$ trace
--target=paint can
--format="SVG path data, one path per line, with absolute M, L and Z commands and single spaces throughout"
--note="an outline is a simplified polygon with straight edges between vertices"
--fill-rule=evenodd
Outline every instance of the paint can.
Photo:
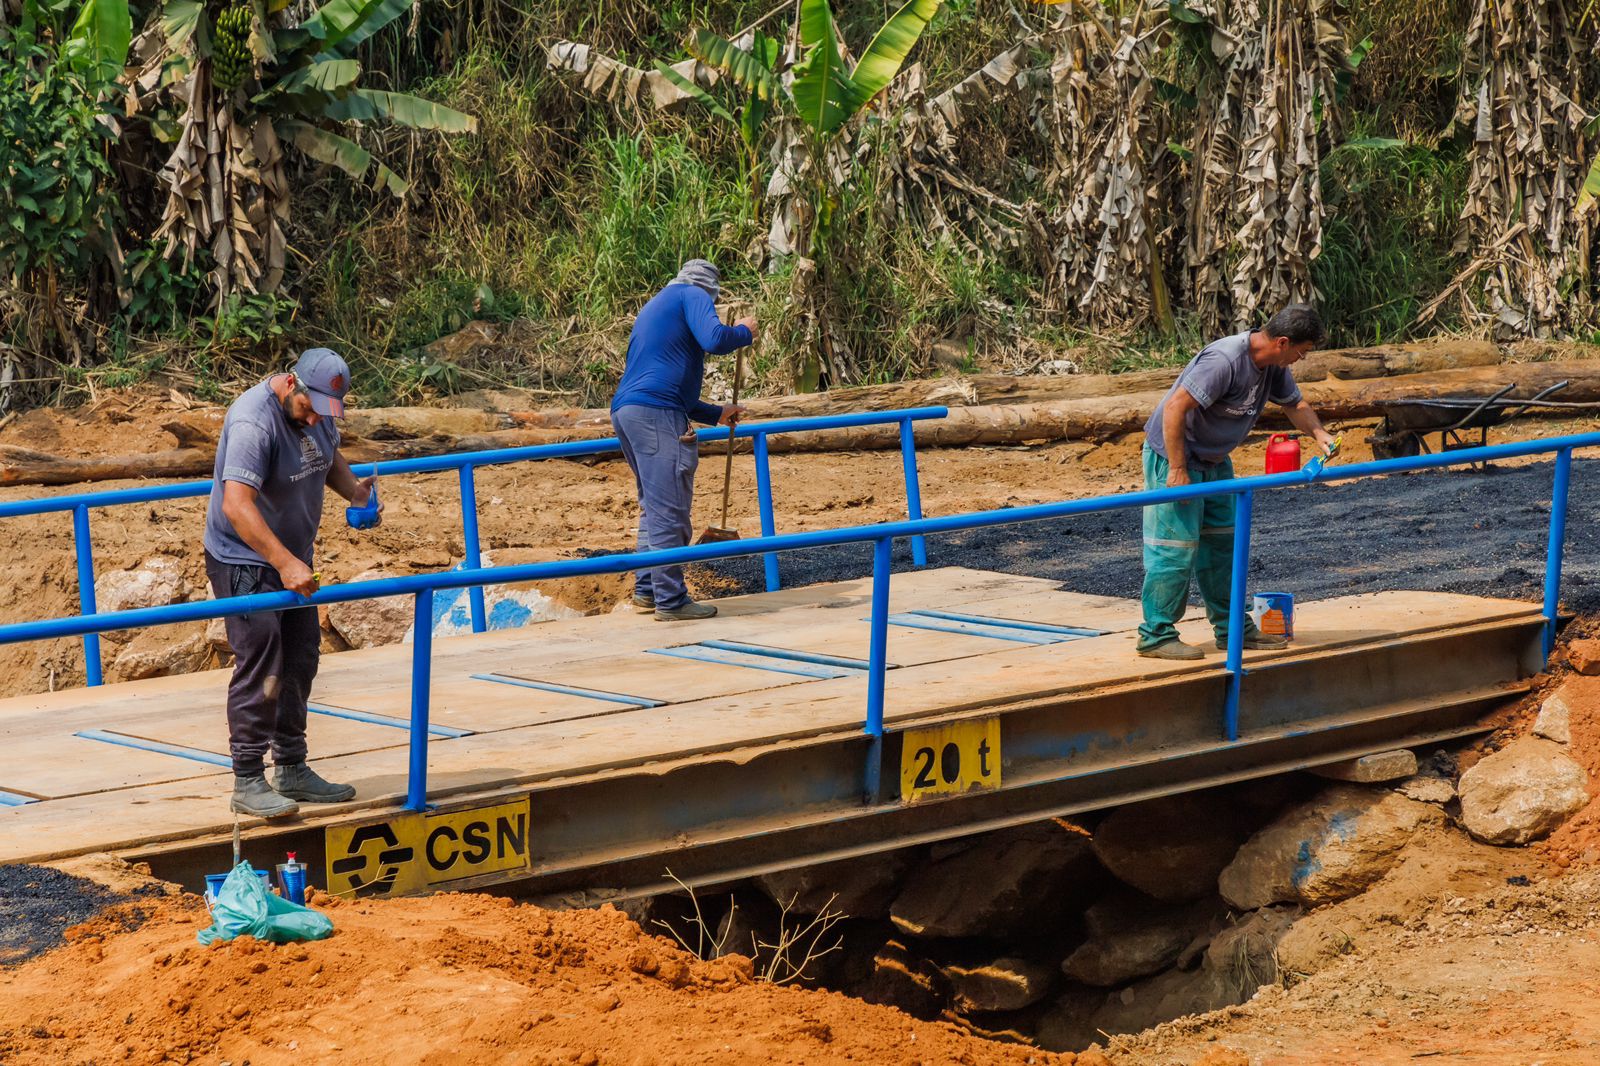
M 296 861 L 296 853 L 289 852 L 285 863 L 277 864 L 276 869 L 282 896 L 290 902 L 304 906 L 306 901 L 306 866 Z
M 1294 603 L 1292 594 L 1279 592 L 1257 593 L 1253 598 L 1253 606 L 1250 614 L 1260 632 L 1267 635 L 1281 636 L 1290 641 L 1294 640 L 1293 615 Z
M 206 887 L 204 897 L 208 909 L 214 904 L 230 873 L 205 874 L 205 881 Z M 263 870 L 256 870 L 255 872 L 262 881 L 264 887 L 270 895 L 273 891 L 271 877 L 269 871 Z

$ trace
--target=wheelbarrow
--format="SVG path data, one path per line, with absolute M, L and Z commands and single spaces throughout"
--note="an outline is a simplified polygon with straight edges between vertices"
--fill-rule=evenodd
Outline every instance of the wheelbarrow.
M 1426 439 L 1429 433 L 1439 433 L 1439 451 L 1444 452 L 1486 445 L 1488 429 L 1509 421 L 1533 408 L 1585 409 L 1600 406 L 1593 404 L 1565 404 L 1546 399 L 1568 385 L 1569 381 L 1562 381 L 1542 390 L 1529 399 L 1506 399 L 1516 385 L 1508 385 L 1486 398 L 1457 397 L 1386 401 L 1379 404 L 1384 420 L 1377 433 L 1369 438 L 1375 459 L 1408 457 L 1431 452 Z M 1467 435 L 1475 430 L 1479 439 L 1471 441 Z

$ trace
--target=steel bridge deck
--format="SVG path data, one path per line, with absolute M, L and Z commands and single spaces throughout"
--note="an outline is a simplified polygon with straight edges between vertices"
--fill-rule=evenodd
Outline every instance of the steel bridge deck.
M 363 895 L 526 881 L 535 892 L 577 900 L 656 889 L 671 875 L 693 884 L 935 839 L 1471 734 L 1485 711 L 1527 690 L 1540 662 L 1541 614 L 1534 604 L 1438 593 L 1393 592 L 1299 605 L 1296 644 L 1286 652 L 1247 653 L 1238 743 L 1221 739 L 1226 673 L 1203 619 L 1179 627 L 1209 652 L 1198 664 L 1141 659 L 1132 652 L 1138 603 L 1059 591 L 1051 581 L 955 568 L 899 574 L 892 587 L 886 735 L 879 747 L 863 734 L 870 580 L 853 581 L 726 599 L 716 620 L 668 625 L 621 613 L 436 641 L 434 649 L 428 814 L 403 812 L 411 649 L 398 646 L 326 656 L 314 691 L 309 735 L 316 766 L 327 778 L 355 783 L 359 799 L 284 822 L 245 822 L 245 857 L 265 866 L 293 849 L 312 864 L 313 882 Z M 227 866 L 231 832 L 224 701 L 228 670 L 0 699 L 0 862 L 41 861 L 100 850 L 143 860 L 187 885 Z M 876 796 L 863 795 L 868 759 L 877 761 L 882 784 Z

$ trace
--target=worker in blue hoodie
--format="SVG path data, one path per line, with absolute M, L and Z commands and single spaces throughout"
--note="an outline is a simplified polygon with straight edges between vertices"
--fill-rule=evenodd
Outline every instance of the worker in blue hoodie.
M 685 263 L 677 277 L 643 307 L 632 329 L 622 378 L 610 406 L 611 418 L 625 458 L 634 474 L 642 511 L 637 542 L 640 552 L 686 546 L 692 534 L 691 503 L 699 448 L 689 421 L 733 426 L 743 412 L 742 406 L 709 404 L 700 399 L 705 356 L 729 353 L 754 343 L 757 322 L 749 316 L 730 326 L 723 324 L 713 306 L 720 290 L 720 274 L 712 263 L 696 258 Z M 679 566 L 638 571 L 633 597 L 635 608 L 666 621 L 710 618 L 716 614 L 716 607 L 692 601 Z

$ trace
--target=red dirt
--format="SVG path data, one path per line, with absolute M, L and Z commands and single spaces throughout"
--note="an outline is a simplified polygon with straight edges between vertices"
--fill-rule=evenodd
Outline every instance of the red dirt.
M 248 938 L 206 949 L 193 936 L 209 919 L 194 895 L 159 901 L 143 927 L 127 933 L 112 912 L 69 931 L 69 945 L 12 971 L 0 971 L 0 1060 L 11 1066 L 73 1062 L 250 1062 L 256 1065 L 374 1060 L 395 1064 L 497 1063 L 665 1066 L 716 1063 L 846 1064 L 1073 1064 L 1075 1057 L 998 1044 L 840 995 L 754 982 L 749 960 L 737 955 L 702 963 L 611 908 L 556 913 L 485 896 L 456 894 L 378 902 L 317 901 L 335 921 L 336 934 L 325 942 L 277 947 Z

